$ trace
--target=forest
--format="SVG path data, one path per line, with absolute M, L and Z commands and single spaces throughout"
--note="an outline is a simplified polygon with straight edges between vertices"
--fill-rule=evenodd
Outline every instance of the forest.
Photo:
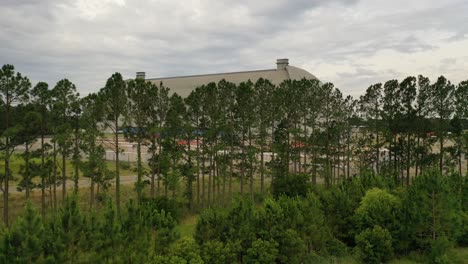
M 251 80 L 236 84 L 224 80 L 195 88 L 188 97 L 183 98 L 162 83 L 157 85 L 142 78 L 125 80 L 120 73 L 113 74 L 99 91 L 81 97 L 75 85 L 68 79 L 59 80 L 52 88 L 45 81 L 33 85 L 28 78 L 7 64 L 0 69 L 0 170 L 3 223 L 0 228 L 0 263 L 403 263 L 464 263 L 468 257 L 468 80 L 454 85 L 442 75 L 434 81 L 422 75 L 370 85 L 358 99 L 345 95 L 331 83 L 323 83 L 317 80 L 288 80 L 277 85 L 265 79 Z M 123 160 L 123 142 L 130 142 L 136 155 L 135 163 Z M 130 175 L 134 177 L 130 185 L 126 180 Z

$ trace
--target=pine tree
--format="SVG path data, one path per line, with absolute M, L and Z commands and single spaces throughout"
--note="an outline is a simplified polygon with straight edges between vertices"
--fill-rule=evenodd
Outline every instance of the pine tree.
M 417 177 L 419 173 L 423 173 L 423 162 L 429 151 L 428 149 L 429 147 L 427 134 L 430 130 L 429 131 L 430 124 L 429 126 L 430 102 L 431 97 L 430 94 L 430 79 L 419 74 L 418 79 L 418 90 L 415 109 L 416 115 L 416 121 L 415 125 L 416 129 L 417 137 L 416 149 L 415 150 L 416 156 L 415 177 Z
M 39 113 L 40 121 L 40 139 L 41 145 L 40 149 L 41 161 L 40 173 L 41 179 L 41 213 L 44 220 L 45 216 L 45 211 L 46 207 L 45 194 L 46 183 L 47 169 L 45 161 L 46 155 L 46 148 L 49 147 L 45 142 L 45 136 L 48 130 L 49 118 L 49 114 L 48 107 L 50 104 L 51 97 L 51 93 L 48 87 L 48 84 L 44 82 L 39 82 L 31 91 L 31 101 L 35 104 L 37 113 Z
M 142 199 L 144 169 L 143 170 L 142 147 L 147 134 L 147 128 L 149 120 L 149 110 L 152 103 L 150 93 L 150 84 L 141 78 L 138 78 L 129 82 L 127 87 L 128 103 L 127 110 L 128 108 L 128 119 L 126 122 L 127 130 L 125 136 L 136 142 L 137 146 L 137 181 L 135 186 L 137 193 L 138 203 L 140 203 Z
M 249 81 L 240 83 L 236 91 L 236 104 L 235 111 L 239 125 L 241 141 L 241 161 L 239 165 L 240 167 L 240 190 L 242 194 L 244 190 L 244 180 L 246 176 L 246 170 L 248 170 L 248 175 L 250 179 L 250 187 L 251 197 L 253 200 L 253 175 L 254 171 L 253 156 L 254 152 L 252 148 L 252 142 L 253 138 L 252 131 L 255 120 L 254 112 L 255 114 L 253 83 Z M 248 141 L 248 146 L 246 146 L 246 141 Z
M 13 65 L 6 64 L 0 70 L 0 101 L 5 109 L 4 112 L 5 123 L 2 135 L 4 142 L 0 145 L 0 149 L 5 150 L 5 171 L 3 177 L 2 192 L 3 190 L 3 216 L 5 225 L 8 226 L 9 208 L 9 195 L 8 197 L 9 189 L 9 182 L 11 173 L 10 166 L 10 158 L 14 149 L 14 142 L 10 139 L 15 135 L 16 129 L 12 128 L 12 122 L 11 118 L 12 106 L 23 101 L 28 98 L 28 92 L 31 86 L 29 79 L 19 73 L 15 74 Z
M 455 96 L 455 118 L 460 122 L 459 129 L 455 130 L 454 136 L 454 140 L 458 149 L 458 163 L 460 177 L 462 174 L 462 153 L 464 153 L 466 158 L 468 155 L 468 133 L 462 131 L 468 129 L 468 80 L 460 82 L 456 89 Z M 467 168 L 466 173 L 468 173 L 468 161 L 467 164 Z
M 103 137 L 102 128 L 102 123 L 104 118 L 103 111 L 103 97 L 93 93 L 82 99 L 83 112 L 81 117 L 82 125 L 84 129 L 82 136 L 81 149 L 87 156 L 87 160 L 81 163 L 81 168 L 85 177 L 89 177 L 91 181 L 90 190 L 90 207 L 93 207 L 95 199 L 95 191 L 96 183 L 98 186 L 98 190 L 103 189 L 105 192 L 110 184 L 109 182 L 113 175 L 107 168 L 105 160 L 105 151 L 103 146 L 98 144 L 98 140 Z
M 400 123 L 400 129 L 399 129 L 403 137 L 406 133 L 406 142 L 405 153 L 406 159 L 405 163 L 406 171 L 406 185 L 409 185 L 410 181 L 410 174 L 412 150 L 412 140 L 411 138 L 414 133 L 415 128 L 413 124 L 414 124 L 416 117 L 416 111 L 414 107 L 416 99 L 417 93 L 416 87 L 417 83 L 417 79 L 411 76 L 406 78 L 400 83 L 399 88 L 399 93 L 401 97 L 401 110 Z
M 234 83 L 228 82 L 222 79 L 218 84 L 220 110 L 222 114 L 221 121 L 220 120 L 221 126 L 220 139 L 225 149 L 224 154 L 225 152 L 224 158 L 227 158 L 226 164 L 229 168 L 228 185 L 228 201 L 230 202 L 232 199 L 232 186 L 234 174 L 234 162 L 237 156 L 236 153 L 236 147 L 239 141 L 239 137 L 237 133 L 238 130 L 236 125 L 237 123 L 235 112 L 236 100 L 235 95 L 237 87 Z
M 369 123 L 370 129 L 374 134 L 375 142 L 370 142 L 372 150 L 374 148 L 375 158 L 375 163 L 376 171 L 379 172 L 380 170 L 380 136 L 379 138 L 381 124 L 382 98 L 382 84 L 378 83 L 368 87 L 366 91 L 365 95 L 361 96 L 359 101 L 360 109 L 363 118 Z
M 450 83 L 444 76 L 440 76 L 434 84 L 430 86 L 431 92 L 431 106 L 432 113 L 437 120 L 436 125 L 436 133 L 438 138 L 439 144 L 439 169 L 441 173 L 443 172 L 444 162 L 444 143 L 447 136 L 448 130 L 449 122 L 452 117 L 454 113 L 455 107 L 454 100 L 455 86 Z
M 402 232 L 407 235 L 413 244 L 418 249 L 427 249 L 437 241 L 446 239 L 455 240 L 460 236 L 461 224 L 462 223 L 459 219 L 459 203 L 456 198 L 457 194 L 450 186 L 448 177 L 444 177 L 436 167 L 425 171 L 424 173 L 414 180 L 413 184 L 409 186 L 403 200 L 403 210 L 406 217 Z
M 65 204 L 67 175 L 66 166 L 66 161 L 70 154 L 70 150 L 73 143 L 71 136 L 72 132 L 71 118 L 74 114 L 74 109 L 79 95 L 76 91 L 76 86 L 67 79 L 61 79 L 52 90 L 54 108 L 59 115 L 60 122 L 58 126 L 57 142 L 59 147 L 59 150 L 62 155 L 62 200 Z
M 185 129 L 184 118 L 186 115 L 186 110 L 182 98 L 178 94 L 173 94 L 170 99 L 170 103 L 166 119 L 165 135 L 166 137 L 163 144 L 165 151 L 170 159 L 170 170 L 166 172 L 166 187 L 172 190 L 174 196 L 179 179 L 181 175 L 180 170 L 180 165 L 179 163 L 183 155 L 183 149 L 186 144 L 180 144 L 180 140 L 183 136 L 183 130 Z
M 397 115 L 400 108 L 398 89 L 399 84 L 397 80 L 388 80 L 384 85 L 383 109 L 382 116 L 383 121 L 385 130 L 390 153 L 389 162 L 390 162 L 389 166 L 393 172 L 395 182 L 397 182 L 399 173 L 398 174 L 397 165 L 398 165 L 397 160 L 401 159 L 399 150 L 397 146 L 397 126 L 398 124 L 397 119 Z
M 24 164 L 20 166 L 20 173 L 23 177 L 19 183 L 18 189 L 22 190 L 23 188 L 25 191 L 25 197 L 27 201 L 29 198 L 30 190 L 35 187 L 32 178 L 37 175 L 35 163 L 31 160 L 35 156 L 31 149 L 32 145 L 36 142 L 40 129 L 40 116 L 35 110 L 33 104 L 31 104 L 17 106 L 15 109 L 14 119 L 16 124 L 17 130 L 17 136 L 19 141 L 23 142 L 25 150 L 21 155 L 24 161 Z
M 78 197 L 75 195 L 65 198 L 64 206 L 61 209 L 58 216 L 59 217 L 58 224 L 60 229 L 58 231 L 58 238 L 56 238 L 59 242 L 62 238 L 62 242 L 65 246 L 66 250 L 65 254 L 65 258 L 72 262 L 78 261 L 77 260 L 80 249 L 80 243 L 82 243 L 82 236 L 86 233 L 86 229 L 85 220 L 78 203 Z
M 184 99 L 184 101 L 187 107 L 187 117 L 186 115 L 187 122 L 186 126 L 190 131 L 187 132 L 195 136 L 196 144 L 195 155 L 196 163 L 193 167 L 196 173 L 197 193 L 197 199 L 196 197 L 197 206 L 200 206 L 200 153 L 200 127 L 201 105 L 200 88 L 197 88 L 190 93 L 188 97 Z M 191 143 L 192 142 L 187 142 L 189 148 Z
M 158 140 L 161 136 L 160 126 L 160 122 L 158 114 L 158 103 L 154 103 L 159 101 L 159 87 L 154 84 L 150 84 L 148 88 L 148 96 L 153 103 L 150 106 L 148 110 L 148 130 L 147 134 L 148 144 L 148 151 L 151 155 L 148 161 L 150 169 L 150 195 L 153 199 L 156 193 L 155 190 L 155 184 L 156 176 L 158 172 L 157 168 L 158 166 L 158 156 L 157 152 L 158 148 Z M 161 86 L 162 89 L 162 83 Z
M 121 203 L 120 202 L 120 168 L 119 155 L 120 151 L 119 146 L 119 137 L 121 121 L 126 116 L 127 110 L 127 85 L 120 73 L 114 73 L 107 81 L 105 87 L 99 91 L 99 95 L 106 100 L 104 100 L 104 114 L 106 115 L 105 122 L 106 127 L 112 130 L 114 135 L 113 148 L 115 156 L 115 185 L 117 214 L 120 216 Z
M 266 150 L 267 141 L 268 137 L 268 131 L 271 120 L 270 106 L 274 90 L 274 85 L 268 80 L 261 78 L 255 83 L 255 101 L 258 103 L 257 112 L 254 114 L 258 116 L 258 144 L 260 147 L 260 169 L 259 167 L 260 177 L 261 193 L 264 194 L 265 192 L 265 170 L 264 153 Z
M 43 254 L 42 245 L 44 241 L 44 227 L 40 216 L 34 209 L 28 200 L 23 215 L 16 220 L 9 230 L 4 230 L 2 235 L 0 235 L 3 241 L 1 241 L 2 245 L 0 248 L 0 257 L 3 263 L 34 263 L 38 261 Z

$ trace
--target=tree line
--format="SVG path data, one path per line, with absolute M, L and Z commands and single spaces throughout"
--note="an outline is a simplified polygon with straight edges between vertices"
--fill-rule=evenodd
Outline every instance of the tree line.
M 106 191 L 115 180 L 116 213 L 121 215 L 120 178 L 121 135 L 135 143 L 137 156 L 135 189 L 138 202 L 143 200 L 145 186 L 149 184 L 150 198 L 161 195 L 175 197 L 180 189 L 189 209 L 221 205 L 226 199 L 230 201 L 234 192 L 247 193 L 254 199 L 256 182 L 259 178 L 260 193 L 264 194 L 292 174 L 303 173 L 312 186 L 322 182 L 327 188 L 368 170 L 393 179 L 396 183 L 409 185 L 412 177 L 416 177 L 437 163 L 441 173 L 456 169 L 462 175 L 462 157 L 467 151 L 467 115 L 468 80 L 455 85 L 442 76 L 433 83 L 425 76 L 409 77 L 400 82 L 396 80 L 371 85 L 359 99 L 346 96 L 331 83 L 322 83 L 317 80 L 286 80 L 276 85 L 265 79 L 243 82 L 237 85 L 224 80 L 196 87 L 185 99 L 162 84 L 155 84 L 140 78 L 125 81 L 119 73 L 114 74 L 107 80 L 105 88 L 81 98 L 74 84 L 65 78 L 50 89 L 47 83 L 39 82 L 34 87 L 26 76 L 15 72 L 13 65 L 4 65 L 0 72 L 1 149 L 6 169 L 1 173 L 4 208 L 4 223 L 8 224 L 9 182 L 13 177 L 9 162 L 16 146 L 23 146 L 20 188 L 24 189 L 27 199 L 32 188 L 41 188 L 41 214 L 45 217 L 47 204 L 57 211 L 57 187 L 61 185 L 63 204 L 67 195 L 67 179 L 74 180 L 73 192 L 78 194 L 80 173 L 91 179 L 90 206 L 95 202 L 96 191 Z M 108 169 L 103 155 L 109 146 L 115 154 L 115 171 Z M 41 148 L 31 152 L 31 147 L 39 139 Z M 150 158 L 146 160 L 141 150 L 147 147 Z M 71 160 L 72 168 L 67 168 L 67 160 Z M 46 191 L 50 194 L 46 202 Z

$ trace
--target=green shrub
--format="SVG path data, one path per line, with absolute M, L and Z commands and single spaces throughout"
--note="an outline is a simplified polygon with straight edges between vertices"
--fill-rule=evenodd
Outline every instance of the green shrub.
M 453 253 L 453 242 L 446 237 L 439 237 L 437 240 L 431 241 L 430 246 L 428 249 L 428 252 L 426 252 L 426 261 L 431 263 L 442 264 L 446 264 L 459 263 L 457 257 Z
M 379 226 L 375 226 L 374 228 L 369 228 L 363 231 L 355 237 L 356 243 L 356 247 L 358 255 L 362 259 L 364 263 L 381 263 L 386 261 L 392 258 L 393 254 L 392 239 L 391 235 L 389 231 Z
M 273 183 L 272 189 L 274 197 L 278 197 L 284 195 L 290 197 L 295 197 L 297 196 L 304 197 L 308 194 L 310 184 L 308 182 L 308 174 L 290 174 L 292 175 L 278 177 L 274 178 Z
M 398 245 L 399 241 L 398 240 L 401 222 L 399 218 L 400 214 L 401 202 L 399 198 L 389 193 L 388 191 L 377 188 L 372 188 L 366 192 L 365 196 L 362 199 L 359 206 L 355 211 L 354 218 L 356 224 L 357 234 L 368 228 L 371 228 L 377 225 L 388 230 L 393 238 L 393 246 Z
M 232 263 L 238 263 L 237 259 L 238 255 L 241 250 L 240 243 L 236 242 L 228 242 L 225 244 L 217 240 L 212 240 L 204 243 L 201 247 L 201 254 L 202 258 L 205 263 L 217 264 Z
M 169 255 L 172 256 L 178 257 L 184 260 L 188 263 L 194 264 L 199 263 L 203 263 L 203 261 L 200 255 L 200 249 L 198 245 L 194 240 L 193 238 L 189 238 L 185 237 L 178 240 L 174 243 L 171 246 L 169 250 Z
M 130 170 L 131 166 L 130 163 L 126 162 L 124 162 L 120 161 L 119 164 L 120 168 L 124 170 Z
M 163 209 L 166 213 L 170 213 L 171 216 L 178 221 L 179 219 L 180 221 L 180 208 L 182 208 L 181 204 L 179 204 L 176 200 L 160 196 L 162 197 L 150 198 L 144 198 L 142 201 L 142 207 L 153 210 L 162 211 Z
M 409 250 L 422 250 L 427 252 L 429 248 L 432 248 L 434 241 L 442 237 L 446 237 L 452 242 L 464 240 L 459 238 L 466 232 L 463 227 L 464 222 L 467 220 L 462 217 L 466 216 L 460 202 L 461 196 L 458 195 L 457 185 L 449 183 L 450 177 L 440 175 L 439 169 L 430 169 L 415 179 L 412 185 L 408 187 L 403 200 L 403 214 L 402 234 L 407 234 L 406 240 L 408 240 Z
M 278 243 L 275 241 L 265 241 L 260 239 L 256 239 L 258 240 L 253 241 L 251 248 L 247 249 L 247 254 L 244 259 L 244 262 L 249 263 L 261 264 L 266 263 L 264 264 L 274 263 L 279 251 L 278 250 Z

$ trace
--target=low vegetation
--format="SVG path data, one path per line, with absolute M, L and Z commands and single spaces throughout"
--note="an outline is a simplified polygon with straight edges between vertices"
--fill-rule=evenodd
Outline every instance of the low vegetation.
M 30 203 L 10 228 L 3 228 L 0 234 L 0 259 L 6 263 L 108 262 L 113 263 L 328 263 L 341 260 L 366 263 L 399 262 L 410 261 L 417 263 L 463 263 L 464 251 L 456 248 L 466 247 L 468 217 L 467 210 L 468 184 L 465 178 L 452 174 L 443 176 L 435 168 L 420 175 L 409 188 L 396 186 L 391 178 L 370 175 L 361 175 L 329 188 L 305 186 L 307 190 L 304 195 L 287 195 L 289 188 L 296 189 L 298 184 L 282 180 L 284 193 L 276 197 L 265 196 L 262 202 L 254 204 L 250 198 L 239 196 L 228 206 L 205 209 L 197 216 L 180 211 L 180 204 L 174 200 L 162 197 L 156 199 L 144 198 L 139 205 L 130 199 L 120 217 L 116 212 L 115 203 L 111 200 L 103 201 L 101 210 L 84 210 L 80 207 L 76 196 L 69 197 L 61 208 L 43 220 Z M 292 174 L 287 177 L 293 178 L 302 176 Z

